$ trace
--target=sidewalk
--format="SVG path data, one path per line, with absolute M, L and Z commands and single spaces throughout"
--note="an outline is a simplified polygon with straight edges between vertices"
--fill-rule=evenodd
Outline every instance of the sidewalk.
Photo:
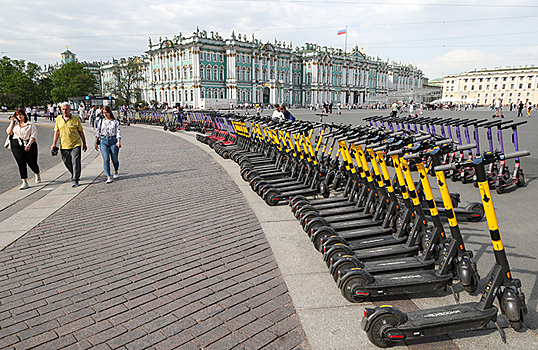
M 32 192 L 11 190 L 0 197 L 0 224 L 3 249 L 0 253 L 0 348 L 84 349 L 91 347 L 106 349 L 141 349 L 151 347 L 158 349 L 233 349 L 310 349 L 309 345 L 272 252 L 260 224 L 236 185 L 215 161 L 199 147 L 169 133 L 136 127 L 124 127 L 119 181 L 106 185 L 100 157 L 94 152 L 94 159 L 86 159 L 79 188 L 71 188 L 62 165 L 45 172 L 43 186 L 34 188 Z
M 11 206 L 0 206 L 0 239 L 8 234 L 1 229 L 9 227 L 21 237 L 0 252 L 0 349 L 84 349 L 92 347 L 100 349 L 315 349 L 330 350 L 375 349 L 359 326 L 365 308 L 373 303 L 350 304 L 342 298 L 325 265 L 287 206 L 268 207 L 240 177 L 237 164 L 219 157 L 212 149 L 196 141 L 193 133 L 169 133 L 153 126 L 123 127 L 124 142 L 120 155 L 120 180 L 106 186 L 100 157 L 95 151 L 87 154 L 81 187 L 72 190 L 62 164 L 44 173 L 44 181 L 56 179 L 23 198 L 18 189 L 0 196 L 0 205 L 10 199 Z M 464 332 L 409 342 L 394 349 L 455 349 L 465 350 L 502 348 L 521 349 L 538 348 L 538 337 L 532 328 L 519 333 L 509 328 L 502 315 L 498 321 L 505 330 L 508 344 L 504 345 L 493 325 L 479 331 Z M 455 303 L 452 294 L 439 291 L 416 296 L 376 300 L 375 305 L 390 303 L 405 311 Z M 478 297 L 461 293 L 461 302 L 475 301 Z M 478 226 L 469 226 L 470 232 L 480 231 Z

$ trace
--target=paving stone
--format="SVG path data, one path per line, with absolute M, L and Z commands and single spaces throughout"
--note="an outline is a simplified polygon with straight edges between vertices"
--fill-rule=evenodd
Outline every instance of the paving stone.
M 218 164 L 200 148 L 161 130 L 134 127 L 121 129 L 125 139 L 121 154 L 122 174 L 112 187 L 96 181 L 61 208 L 0 253 L 0 338 L 14 348 L 67 349 L 136 349 L 150 347 L 157 349 L 197 349 L 202 348 L 231 349 L 237 346 L 255 348 L 274 345 L 284 347 L 307 344 L 284 282 L 261 227 L 240 191 Z M 102 207 L 102 199 L 109 198 L 107 207 Z

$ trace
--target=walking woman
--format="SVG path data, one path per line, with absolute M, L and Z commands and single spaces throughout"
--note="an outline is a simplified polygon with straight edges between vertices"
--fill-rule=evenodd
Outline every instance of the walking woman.
M 41 182 L 40 171 L 37 161 L 38 157 L 38 146 L 36 141 L 37 135 L 37 128 L 29 119 L 24 109 L 18 108 L 13 116 L 10 117 L 10 124 L 6 130 L 7 134 L 11 136 L 11 150 L 19 168 L 19 172 L 22 180 L 21 190 L 27 189 L 29 187 L 28 180 L 28 174 L 27 165 L 36 174 L 35 183 L 38 184 Z
M 110 106 L 105 106 L 102 110 L 102 114 L 104 118 L 100 119 L 97 125 L 97 132 L 95 138 L 95 150 L 99 150 L 100 147 L 103 160 L 104 170 L 107 176 L 107 184 L 113 182 L 113 178 L 118 178 L 119 162 L 118 158 L 119 150 L 121 147 L 121 140 L 120 125 L 114 116 Z M 111 175 L 110 162 L 111 159 L 114 169 L 114 176 Z

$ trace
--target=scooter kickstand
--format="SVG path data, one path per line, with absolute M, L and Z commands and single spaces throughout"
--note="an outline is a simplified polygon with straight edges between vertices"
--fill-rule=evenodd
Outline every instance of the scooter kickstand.
M 451 288 L 451 289 L 456 303 L 459 304 L 460 302 L 460 296 L 459 292 L 456 291 L 453 285 L 449 287 Z
M 505 332 L 504 331 L 495 320 L 494 323 L 499 332 L 503 342 L 506 344 L 507 343 L 506 336 Z

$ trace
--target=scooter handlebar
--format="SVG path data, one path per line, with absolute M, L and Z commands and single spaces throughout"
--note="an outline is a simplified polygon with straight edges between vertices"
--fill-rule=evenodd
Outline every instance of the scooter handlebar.
M 445 139 L 435 142 L 435 145 L 438 146 L 442 146 L 450 144 L 454 142 L 452 139 Z
M 426 140 L 432 137 L 431 136 L 430 134 L 424 134 L 424 135 L 416 137 L 415 140 L 415 142 L 418 142 Z
M 449 164 L 441 165 L 434 167 L 434 171 L 443 171 L 453 169 L 457 169 L 457 167 L 455 163 L 451 163 Z
M 413 153 L 405 155 L 404 156 L 403 158 L 407 160 L 410 159 L 416 159 L 420 158 L 420 154 L 418 153 Z
M 504 159 L 510 159 L 514 158 L 527 156 L 530 155 L 530 151 L 526 150 L 522 150 L 524 151 L 520 151 L 507 154 L 504 155 Z
M 387 153 L 388 156 L 396 155 L 400 155 L 403 154 L 403 149 L 397 149 L 399 150 L 394 150 Z
M 469 143 L 471 144 L 464 145 L 460 145 L 456 147 L 456 150 L 459 151 L 469 150 L 477 147 L 477 144 L 475 143 Z

